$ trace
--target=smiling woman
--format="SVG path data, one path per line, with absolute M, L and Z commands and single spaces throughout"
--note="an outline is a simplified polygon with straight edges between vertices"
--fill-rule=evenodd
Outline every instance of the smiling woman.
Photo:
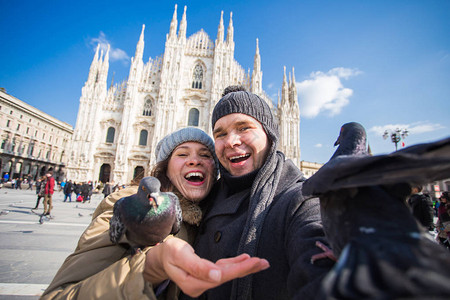
M 167 175 L 174 186 L 189 200 L 195 202 L 202 200 L 209 192 L 215 180 L 214 175 L 214 163 L 213 156 L 206 146 L 197 142 L 186 142 L 176 147 L 172 154 L 169 164 L 168 163 Z

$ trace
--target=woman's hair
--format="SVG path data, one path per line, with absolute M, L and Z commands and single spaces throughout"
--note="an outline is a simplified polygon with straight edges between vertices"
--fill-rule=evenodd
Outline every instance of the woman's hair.
M 171 157 L 170 155 L 168 158 L 164 160 L 157 163 L 153 168 L 150 173 L 150 176 L 156 177 L 161 183 L 161 190 L 165 192 L 172 191 L 175 187 L 167 176 L 167 172 L 169 161 Z
M 171 192 L 175 194 L 179 199 L 184 198 L 184 197 L 177 189 L 170 180 L 167 175 L 167 171 L 169 162 L 172 155 L 169 156 L 169 157 L 164 160 L 157 163 L 156 164 L 153 168 L 150 173 L 150 176 L 156 177 L 160 182 L 161 184 L 161 191 L 164 192 Z

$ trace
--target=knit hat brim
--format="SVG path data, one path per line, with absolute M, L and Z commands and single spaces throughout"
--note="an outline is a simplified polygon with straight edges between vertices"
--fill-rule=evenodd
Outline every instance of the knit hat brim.
M 263 128 L 271 141 L 276 145 L 278 141 L 279 137 L 278 125 L 269 106 L 265 101 L 255 94 L 245 91 L 235 91 L 227 94 L 221 98 L 214 108 L 212 116 L 212 128 L 214 129 L 215 124 L 220 118 L 233 113 L 240 113 L 248 115 L 252 117 L 262 124 Z
M 202 144 L 206 146 L 211 153 L 214 159 L 216 170 L 218 170 L 218 162 L 217 158 L 215 154 L 215 150 L 214 143 L 211 137 L 202 130 L 194 127 L 186 127 L 169 134 L 160 140 L 156 147 L 155 153 L 156 159 L 156 163 L 158 163 L 167 159 L 168 159 L 176 147 L 186 142 L 197 142 Z

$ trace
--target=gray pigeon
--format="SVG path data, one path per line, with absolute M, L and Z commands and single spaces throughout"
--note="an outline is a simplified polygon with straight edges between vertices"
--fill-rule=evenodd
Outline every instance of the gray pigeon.
M 136 249 L 154 245 L 162 241 L 170 234 L 176 234 L 180 229 L 182 218 L 181 210 L 178 198 L 175 194 L 168 192 L 160 192 L 160 183 L 158 179 L 154 177 L 145 177 L 140 182 L 137 193 L 121 199 L 114 204 L 113 215 L 110 222 L 110 238 L 113 243 L 119 243 L 124 233 L 132 248 Z
M 367 155 L 368 153 L 366 143 L 367 138 L 365 129 L 361 124 L 354 122 L 344 124 L 341 128 L 340 133 L 334 145 L 335 146 L 339 146 L 333 155 L 330 160 L 338 156 L 345 155 Z
M 364 155 L 365 139 L 348 132 L 360 126 L 353 123 L 349 126 L 343 126 L 340 136 L 340 145 L 354 145 L 343 149 L 338 148 L 330 161 L 303 184 L 303 192 L 304 196 L 316 196 L 320 197 L 321 215 L 325 233 L 335 255 L 339 258 L 336 264 L 323 281 L 318 299 L 450 299 L 450 253 L 440 245 L 430 239 L 425 229 L 418 224 L 406 205 L 406 200 L 411 192 L 410 185 L 415 184 L 422 184 L 450 177 L 450 138 L 427 144 L 416 145 L 387 155 L 372 156 Z

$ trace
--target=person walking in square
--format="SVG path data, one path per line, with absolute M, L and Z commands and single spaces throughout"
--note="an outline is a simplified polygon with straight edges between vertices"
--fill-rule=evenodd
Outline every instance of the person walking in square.
M 73 185 L 71 180 L 69 180 L 64 186 L 64 194 L 65 196 L 63 202 L 66 202 L 67 198 L 69 198 L 69 202 L 71 202 L 71 195 L 73 191 Z
M 43 215 L 50 215 L 52 208 L 52 197 L 54 192 L 55 180 L 53 177 L 53 172 L 54 171 L 50 170 L 45 175 L 47 179 L 44 189 L 45 189 L 44 200 L 44 211 Z

